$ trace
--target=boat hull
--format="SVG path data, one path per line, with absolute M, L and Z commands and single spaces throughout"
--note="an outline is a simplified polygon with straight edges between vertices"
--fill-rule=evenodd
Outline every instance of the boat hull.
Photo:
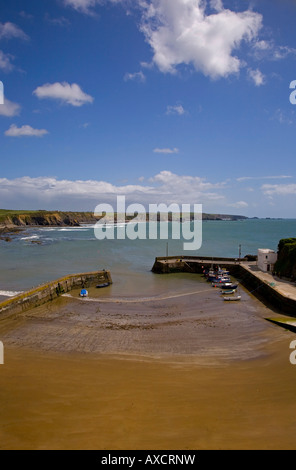
M 232 297 L 234 296 L 230 297 L 225 297 L 223 298 L 225 302 L 226 301 L 237 301 L 241 300 L 241 296 Z

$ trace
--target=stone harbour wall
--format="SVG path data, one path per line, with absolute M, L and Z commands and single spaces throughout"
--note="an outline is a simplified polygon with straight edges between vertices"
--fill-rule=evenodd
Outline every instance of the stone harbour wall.
M 13 297 L 0 303 L 0 318 L 11 313 L 19 313 L 41 305 L 49 301 L 51 301 L 57 298 L 63 294 L 70 291 L 74 288 L 85 288 L 97 285 L 103 283 L 112 283 L 111 272 L 103 270 L 103 271 L 75 274 L 69 275 L 56 280 L 49 282 Z

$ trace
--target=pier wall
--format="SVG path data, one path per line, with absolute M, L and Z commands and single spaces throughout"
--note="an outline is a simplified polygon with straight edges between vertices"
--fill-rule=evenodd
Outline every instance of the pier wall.
M 153 266 L 152 271 L 160 274 L 182 272 L 203 274 L 203 269 L 217 265 L 227 269 L 233 277 L 237 279 L 239 283 L 269 308 L 291 316 L 296 317 L 296 292 L 294 299 L 278 289 L 276 281 L 273 283 L 268 282 L 261 277 L 255 262 L 251 262 L 245 259 L 227 258 L 192 257 L 177 256 L 173 257 L 157 257 Z
M 241 264 L 239 272 L 235 277 L 239 280 L 240 284 L 247 288 L 250 292 L 269 308 L 275 310 L 279 313 L 283 313 L 291 316 L 296 317 L 296 300 L 293 298 L 286 295 L 278 290 L 276 286 L 276 281 L 274 286 L 267 282 L 263 280 L 258 276 L 256 276 L 256 271 L 252 272 Z
M 8 299 L 0 303 L 0 318 L 12 313 L 19 313 L 39 306 L 49 301 L 56 299 L 64 293 L 68 292 L 74 288 L 85 288 L 93 286 L 99 283 L 106 283 L 104 282 L 112 283 L 111 275 L 109 271 L 99 271 L 97 272 L 93 272 L 69 275 L 42 285 Z
M 205 266 L 206 267 L 210 267 L 212 264 L 215 265 L 219 264 L 220 266 L 223 262 L 223 267 L 227 269 L 233 273 L 237 272 L 237 268 L 239 267 L 240 261 L 235 258 L 215 258 L 215 260 L 210 257 L 198 257 L 192 256 L 188 257 L 182 256 L 172 256 L 168 257 L 157 257 L 151 270 L 155 273 L 160 273 L 187 272 L 202 273 Z

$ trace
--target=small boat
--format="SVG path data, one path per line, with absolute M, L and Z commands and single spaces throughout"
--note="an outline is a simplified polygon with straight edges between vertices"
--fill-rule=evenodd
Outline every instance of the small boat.
M 227 289 L 223 290 L 220 291 L 222 295 L 227 295 L 234 294 L 236 290 L 237 289 L 228 289 L 226 290 Z
M 221 286 L 220 284 L 221 289 L 235 289 L 239 286 L 237 284 L 227 283 L 222 284 L 221 282 Z
M 107 281 L 106 283 L 103 283 L 96 285 L 96 288 L 101 288 L 106 287 L 110 285 Z
M 215 281 L 217 282 L 212 282 L 212 287 L 221 287 L 225 285 L 225 282 L 221 281 Z
M 87 297 L 88 295 L 88 291 L 86 289 L 82 289 L 80 292 L 80 296 L 83 297 Z
M 241 298 L 241 296 L 232 296 L 230 297 L 224 297 L 223 300 L 226 301 L 239 301 Z
M 230 278 L 217 278 L 213 280 L 212 281 L 212 285 L 216 284 L 219 285 L 232 284 L 232 282 Z

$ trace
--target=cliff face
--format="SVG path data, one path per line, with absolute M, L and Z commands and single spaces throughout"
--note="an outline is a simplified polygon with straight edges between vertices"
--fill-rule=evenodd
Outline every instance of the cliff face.
M 78 226 L 83 223 L 94 223 L 97 221 L 92 212 L 62 212 L 58 211 L 54 212 L 48 211 L 38 211 L 22 213 L 9 213 L 3 214 L 0 220 L 1 225 L 8 227 L 42 226 Z

